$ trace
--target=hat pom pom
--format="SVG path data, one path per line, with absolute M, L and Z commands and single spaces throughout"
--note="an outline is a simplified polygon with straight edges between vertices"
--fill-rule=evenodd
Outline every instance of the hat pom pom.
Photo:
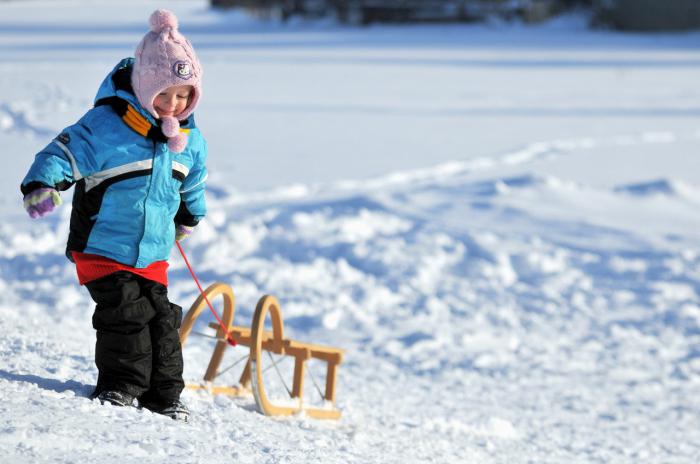
M 173 137 L 170 137 L 167 144 L 170 151 L 174 153 L 178 153 L 182 152 L 185 148 L 187 144 L 187 135 L 183 133 L 179 133 Z
M 178 28 L 178 22 L 177 18 L 173 12 L 166 10 L 160 9 L 153 12 L 149 20 L 151 28 L 153 32 L 159 33 L 168 28 L 175 30 Z
M 161 129 L 164 135 L 169 138 L 175 137 L 179 132 L 180 125 L 178 119 L 171 116 L 161 117 Z

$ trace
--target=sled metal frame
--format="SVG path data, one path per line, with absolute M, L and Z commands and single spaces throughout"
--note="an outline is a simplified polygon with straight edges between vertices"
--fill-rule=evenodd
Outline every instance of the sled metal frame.
M 232 288 L 226 284 L 218 282 L 209 286 L 204 292 L 209 301 L 220 295 L 223 299 L 224 306 L 222 321 L 237 345 L 249 347 L 250 352 L 239 381 L 239 386 L 227 386 L 214 384 L 228 344 L 225 330 L 215 322 L 208 325 L 216 331 L 217 342 L 203 378 L 204 384 L 186 384 L 187 389 L 206 390 L 213 394 L 225 394 L 231 396 L 244 396 L 253 393 L 259 412 L 271 416 L 286 416 L 304 412 L 307 416 L 318 419 L 340 419 L 341 411 L 336 408 L 336 380 L 338 367 L 342 361 L 344 352 L 342 349 L 296 341 L 284 337 L 284 326 L 280 304 L 274 296 L 265 295 L 258 301 L 250 328 L 232 325 L 235 311 L 235 298 Z M 281 406 L 273 404 L 268 398 L 264 385 L 262 355 L 264 351 L 294 358 L 295 362 L 292 389 L 289 395 L 299 406 Z M 303 407 L 304 378 L 307 360 L 314 358 L 327 363 L 325 391 L 323 397 L 329 407 Z M 200 295 L 184 317 L 179 334 L 180 342 L 184 346 L 198 318 L 207 305 L 204 296 Z M 264 330 L 267 315 L 271 318 L 272 331 Z

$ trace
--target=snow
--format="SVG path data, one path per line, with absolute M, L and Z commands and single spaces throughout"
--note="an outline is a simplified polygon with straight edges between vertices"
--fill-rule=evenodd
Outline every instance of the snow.
M 351 28 L 325 22 L 277 25 L 208 9 L 205 1 L 33 1 L 0 2 L 0 138 L 4 150 L 0 187 L 0 332 L 0 454 L 5 462 L 325 462 L 475 462 L 645 462 L 692 463 L 700 461 L 700 214 L 700 46 L 699 34 L 625 34 L 587 30 L 580 15 L 537 26 L 503 24 Z M 288 337 L 345 349 L 338 382 L 339 421 L 319 421 L 308 417 L 270 418 L 257 413 L 252 396 L 235 399 L 186 390 L 183 397 L 194 413 L 187 425 L 140 410 L 102 406 L 87 398 L 96 380 L 92 303 L 63 254 L 71 200 L 44 220 L 30 220 L 22 209 L 17 187 L 36 151 L 88 108 L 100 81 L 118 59 L 129 55 L 146 29 L 148 14 L 158 6 L 174 10 L 205 66 L 205 91 L 197 119 L 210 144 L 209 216 L 183 245 L 202 283 L 226 282 L 237 292 L 236 324 L 248 326 L 258 297 L 271 293 L 280 299 Z M 170 297 L 187 309 L 198 294 L 181 257 L 172 253 Z M 187 381 L 199 381 L 214 347 L 210 339 L 191 337 L 184 348 Z M 226 356 L 224 367 L 246 354 L 238 347 Z M 311 380 L 307 378 L 307 397 L 321 406 Z M 322 382 L 323 365 L 310 363 L 310 371 Z M 224 382 L 236 383 L 234 369 L 222 376 Z

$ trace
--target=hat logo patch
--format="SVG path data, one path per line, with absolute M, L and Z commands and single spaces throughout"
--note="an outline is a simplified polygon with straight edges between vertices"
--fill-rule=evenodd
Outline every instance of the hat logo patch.
M 174 64 L 173 71 L 176 76 L 182 79 L 188 79 L 192 76 L 191 64 L 185 61 L 178 61 Z

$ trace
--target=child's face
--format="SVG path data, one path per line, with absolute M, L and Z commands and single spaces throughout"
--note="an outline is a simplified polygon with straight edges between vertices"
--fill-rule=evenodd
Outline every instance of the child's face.
M 186 109 L 193 89 L 193 87 L 189 85 L 180 85 L 167 88 L 156 96 L 153 102 L 154 108 L 160 117 L 164 117 L 169 116 L 176 117 Z

